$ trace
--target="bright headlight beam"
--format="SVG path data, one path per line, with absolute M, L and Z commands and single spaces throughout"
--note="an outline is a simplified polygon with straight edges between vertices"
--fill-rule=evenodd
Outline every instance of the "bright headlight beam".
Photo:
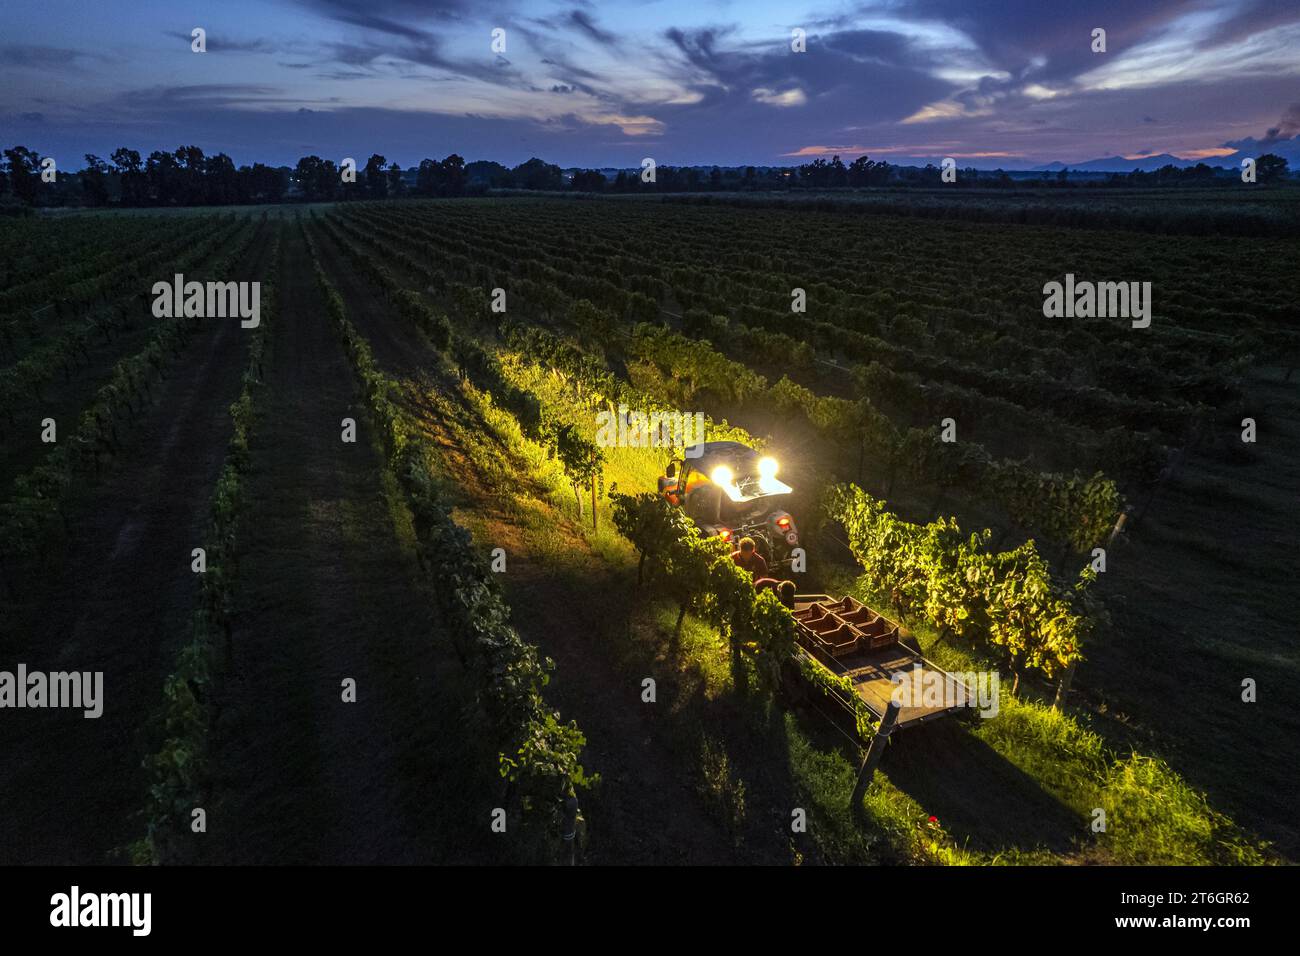
M 734 474 L 730 468 L 724 465 L 718 465 L 710 474 L 711 481 L 725 492 L 729 499 L 737 502 L 742 501 L 744 497 L 734 480 Z

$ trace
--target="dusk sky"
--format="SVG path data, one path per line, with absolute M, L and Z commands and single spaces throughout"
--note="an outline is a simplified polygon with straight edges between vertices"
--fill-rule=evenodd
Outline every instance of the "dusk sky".
M 1166 153 L 1193 159 L 1276 152 L 1300 162 L 1300 0 L 878 0 L 859 3 L 785 2 L 498 2 L 491 0 L 270 0 L 87 2 L 6 0 L 0 42 L 0 145 L 26 145 L 75 169 L 88 151 L 104 157 L 123 144 L 146 153 L 190 143 L 245 163 L 293 164 L 303 154 L 363 159 L 374 151 L 406 166 L 450 153 L 514 165 L 534 155 L 564 166 L 637 166 L 646 155 L 663 164 L 796 164 L 821 154 L 925 163 L 953 156 L 963 165 L 1016 169 L 1048 162 Z M 191 53 L 191 29 L 207 30 L 208 53 Z M 1090 51 L 1094 27 L 1107 30 L 1107 53 Z M 791 52 L 792 29 L 807 31 L 807 53 Z M 506 53 L 491 52 L 493 28 L 505 29 Z

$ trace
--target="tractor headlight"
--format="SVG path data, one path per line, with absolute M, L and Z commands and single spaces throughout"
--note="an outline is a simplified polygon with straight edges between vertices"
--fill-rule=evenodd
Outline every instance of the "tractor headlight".
M 769 457 L 763 457 L 756 463 L 759 475 L 758 484 L 759 490 L 764 494 L 777 494 L 788 493 L 793 489 L 776 478 L 778 464 L 775 458 Z
M 718 465 L 710 474 L 711 481 L 715 484 L 725 488 L 731 485 L 734 478 L 734 474 L 730 468 L 724 465 Z

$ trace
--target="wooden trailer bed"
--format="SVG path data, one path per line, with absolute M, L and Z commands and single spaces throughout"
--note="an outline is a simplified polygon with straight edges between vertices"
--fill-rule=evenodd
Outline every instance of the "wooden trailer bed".
M 877 718 L 882 718 L 895 690 L 894 675 L 921 669 L 921 677 L 929 683 L 937 673 L 943 682 L 945 702 L 973 699 L 970 690 L 958 680 L 901 642 L 904 633 L 899 625 L 849 597 L 834 599 L 826 595 L 796 595 L 793 610 L 797 625 L 797 638 L 801 651 L 832 672 L 848 679 L 857 695 Z M 905 706 L 901 708 L 896 725 L 900 729 L 926 722 L 965 709 L 961 704 L 948 703 L 940 706 Z

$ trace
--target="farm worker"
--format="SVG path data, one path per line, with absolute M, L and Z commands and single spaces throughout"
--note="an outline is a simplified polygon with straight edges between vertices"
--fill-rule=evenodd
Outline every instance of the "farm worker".
M 748 536 L 741 539 L 739 543 L 739 549 L 731 554 L 732 560 L 740 567 L 751 575 L 751 580 L 755 581 L 768 575 L 768 567 L 766 561 L 756 550 L 754 540 Z
M 789 580 L 779 580 L 769 577 L 764 577 L 754 580 L 755 591 L 760 592 L 766 589 L 771 589 L 777 596 L 779 601 L 785 606 L 792 609 L 794 605 L 794 597 L 796 593 L 796 586 L 794 582 Z
M 676 463 L 671 461 L 666 468 L 665 475 L 658 479 L 659 490 L 671 504 L 676 505 L 680 503 Z

